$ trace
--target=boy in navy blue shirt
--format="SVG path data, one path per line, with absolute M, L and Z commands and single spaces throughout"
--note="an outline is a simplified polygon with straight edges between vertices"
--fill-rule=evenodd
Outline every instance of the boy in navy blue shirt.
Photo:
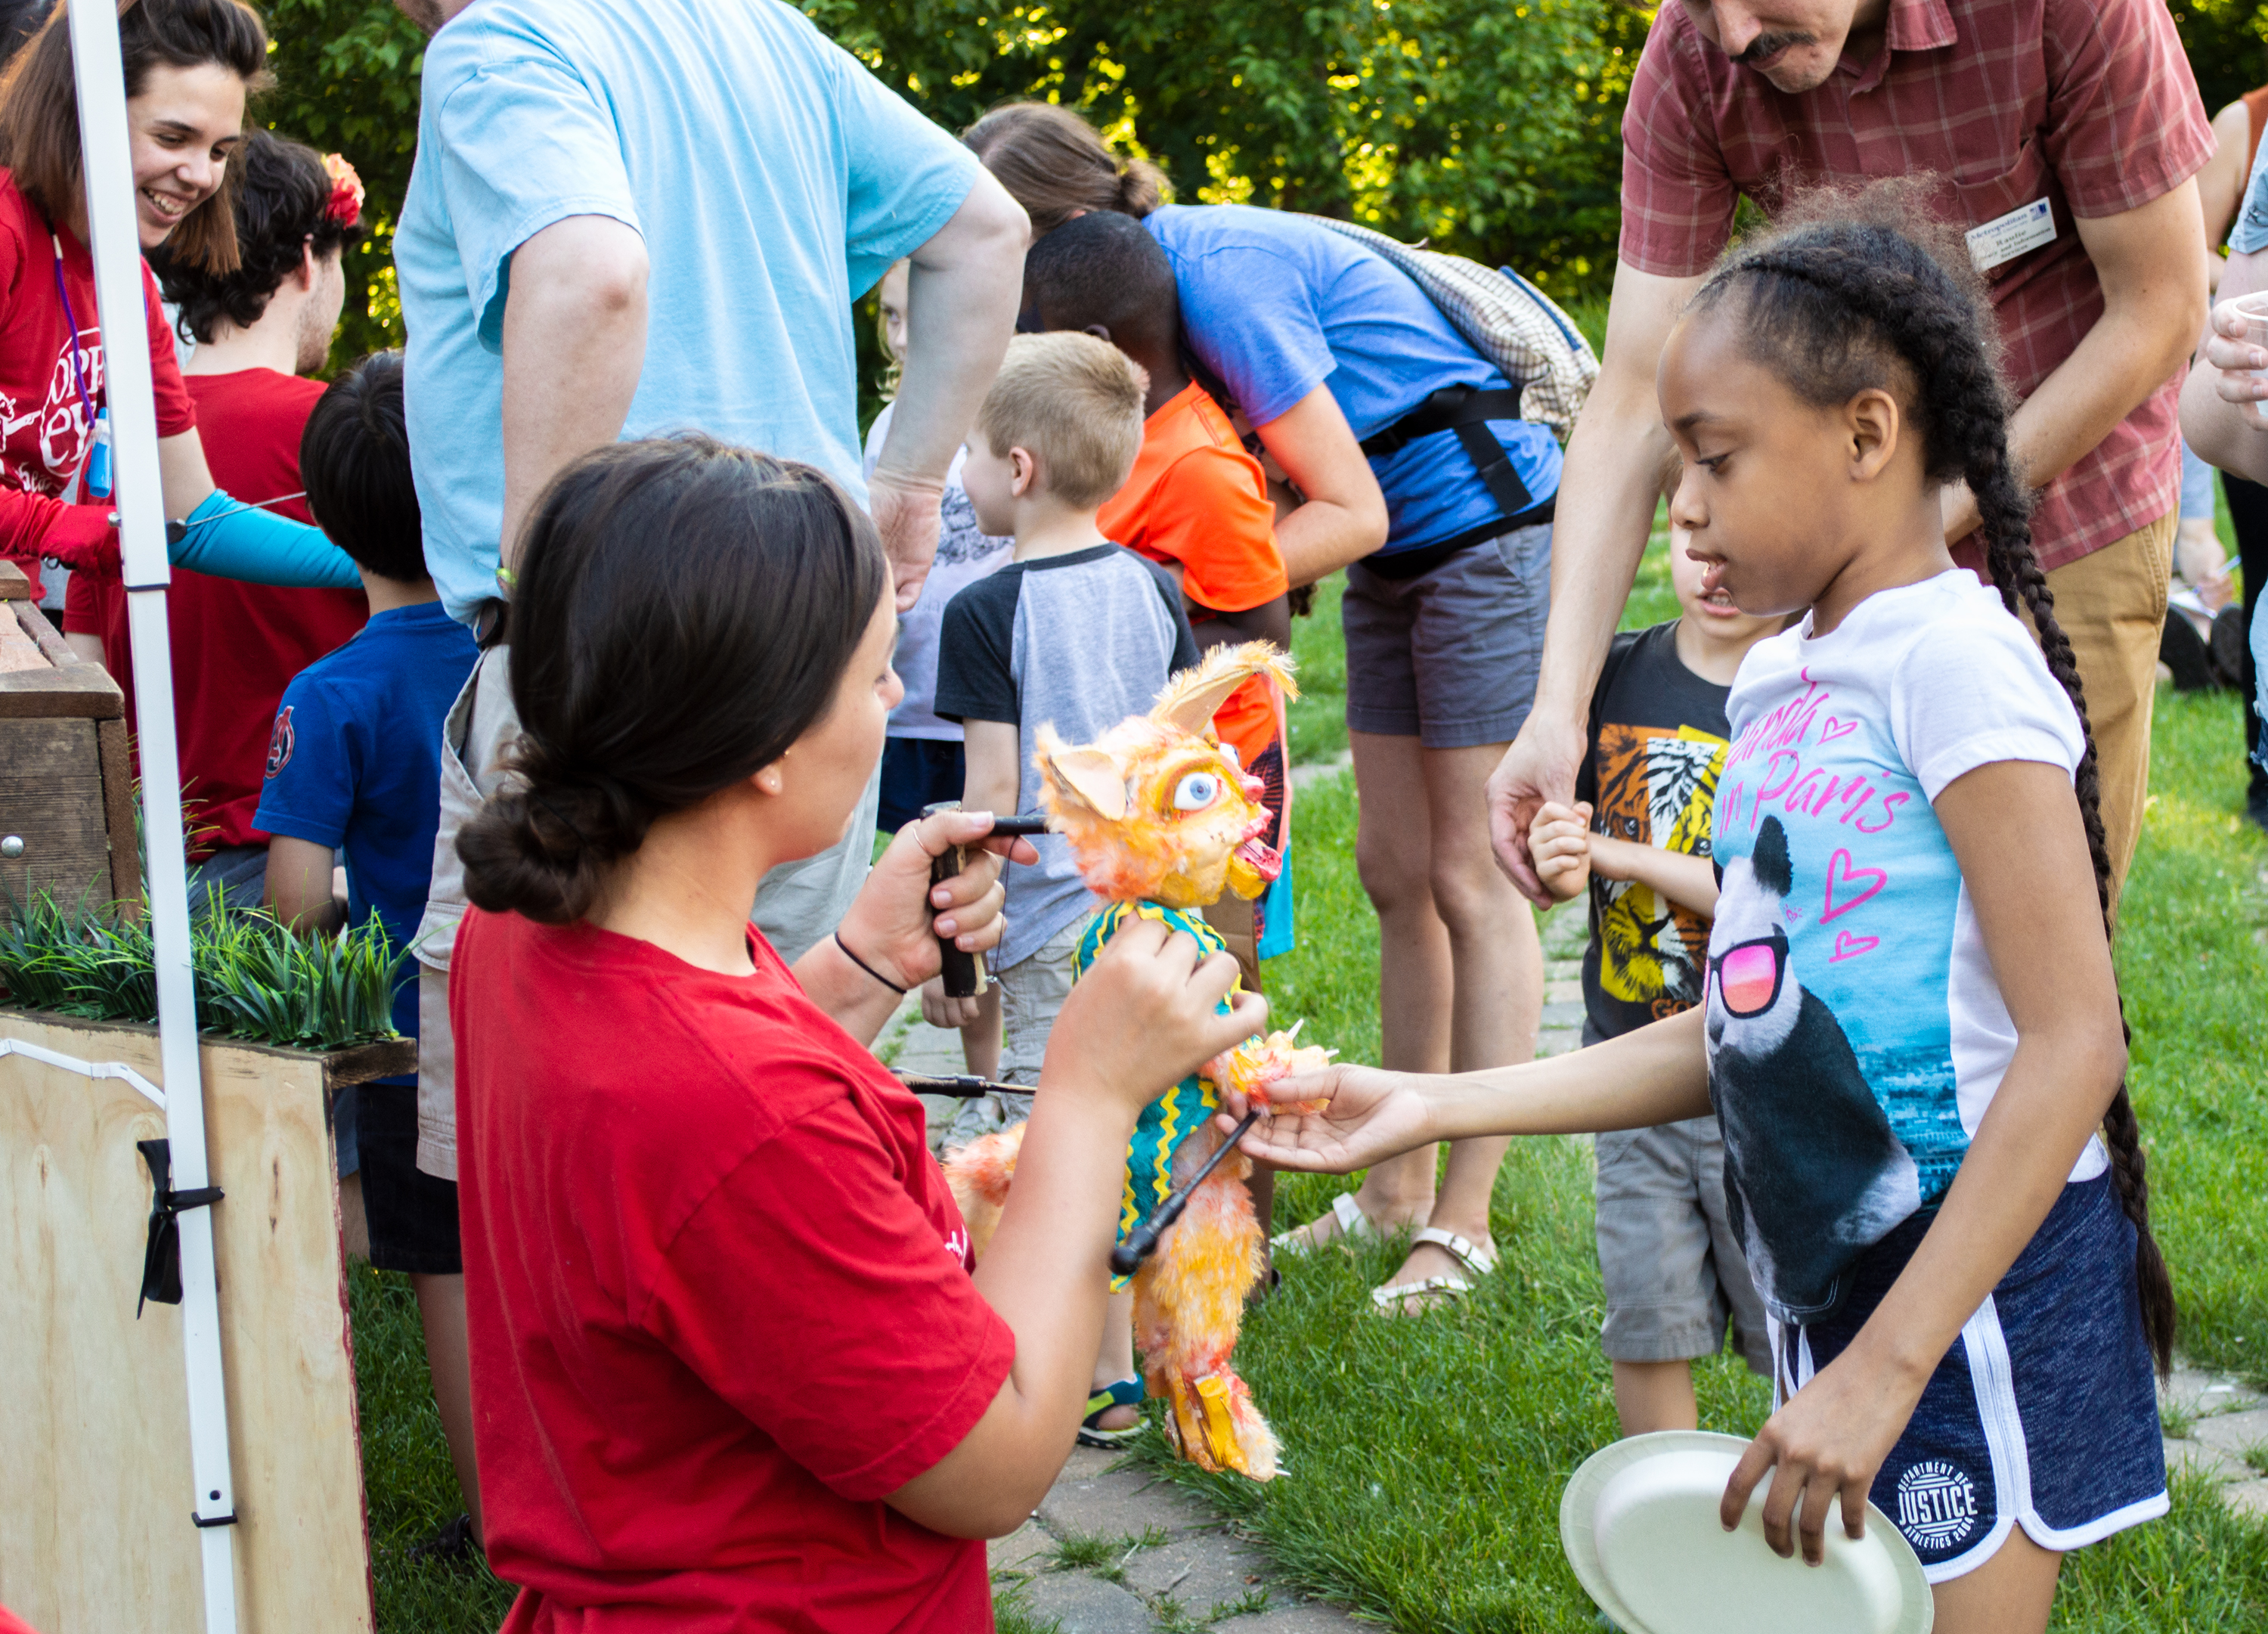
M 329 932 L 340 923 L 332 886 L 334 850 L 344 851 L 348 923 L 378 920 L 412 974 L 407 950 L 425 909 L 438 817 L 441 723 L 478 656 L 474 637 L 445 611 L 426 568 L 405 426 L 401 355 L 383 352 L 366 358 L 336 379 L 313 408 L 301 438 L 300 470 L 315 521 L 359 566 L 371 614 L 361 632 L 291 681 L 276 715 L 255 827 L 272 835 L 264 902 L 294 928 Z M 373 1265 L 408 1273 L 419 1299 L 437 1400 L 470 1513 L 457 1535 L 478 1534 L 455 1185 L 416 1170 L 416 1078 L 415 1074 L 362 1085 L 352 1110 L 360 1152 L 362 1198 Z M 417 983 L 406 979 L 394 990 L 393 1024 L 406 1037 L 417 1035 Z

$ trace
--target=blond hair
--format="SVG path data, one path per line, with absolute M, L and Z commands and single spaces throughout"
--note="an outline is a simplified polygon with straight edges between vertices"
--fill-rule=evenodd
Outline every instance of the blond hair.
M 1093 335 L 1069 331 L 1015 336 L 1000 370 L 978 413 L 976 428 L 997 458 L 1020 446 L 1035 457 L 1039 488 L 1064 504 L 1081 508 L 1099 506 L 1118 491 L 1130 475 L 1142 443 L 1147 381 L 1145 372 L 1111 344 Z

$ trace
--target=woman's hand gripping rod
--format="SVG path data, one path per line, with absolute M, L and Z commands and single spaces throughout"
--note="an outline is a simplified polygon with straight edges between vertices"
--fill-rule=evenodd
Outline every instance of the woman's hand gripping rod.
M 949 938 L 939 937 L 942 985 L 946 997 L 972 997 L 982 996 L 990 983 L 983 953 L 961 951 Z M 1043 813 L 995 816 L 990 835 L 1034 836 L 1046 832 L 1048 819 Z M 954 845 L 932 861 L 931 881 L 932 887 L 960 874 L 967 865 L 967 846 Z M 924 807 L 923 816 L 960 809 L 958 802 L 941 802 Z M 971 1090 L 966 1093 L 983 1093 L 984 1090 Z M 955 1093 L 945 1090 L 932 1093 Z

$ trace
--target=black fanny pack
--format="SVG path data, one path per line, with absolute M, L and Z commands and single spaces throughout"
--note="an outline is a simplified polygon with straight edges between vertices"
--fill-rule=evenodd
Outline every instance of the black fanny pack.
M 1411 550 L 1376 555 L 1363 560 L 1365 570 L 1390 579 L 1413 578 L 1474 544 L 1511 529 L 1550 520 L 1554 512 L 1553 500 L 1537 504 L 1512 463 L 1509 453 L 1488 429 L 1489 421 L 1521 418 L 1519 390 L 1507 387 L 1484 389 L 1459 384 L 1432 392 L 1418 407 L 1359 444 L 1364 453 L 1372 460 L 1390 457 L 1414 441 L 1445 431 L 1453 431 L 1500 513 L 1498 519 L 1446 541 Z

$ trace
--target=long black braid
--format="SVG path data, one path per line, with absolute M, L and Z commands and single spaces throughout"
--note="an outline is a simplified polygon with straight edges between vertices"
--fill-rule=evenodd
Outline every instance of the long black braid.
M 2086 745 L 2074 780 L 2107 936 L 2112 930 L 2112 873 L 2101 813 L 2097 755 L 2073 648 L 2055 615 L 2053 597 L 2035 552 L 2029 524 L 2030 497 L 2014 467 L 2007 442 L 2011 399 L 1994 363 L 1992 328 L 1977 295 L 1907 233 L 1881 222 L 1827 218 L 1740 247 L 1720 265 L 1694 299 L 1692 311 L 1706 311 L 1735 292 L 1750 352 L 1804 400 L 1822 407 L 1843 403 L 1868 387 L 1889 390 L 1901 401 L 1921 438 L 1926 475 L 1939 482 L 1965 480 L 1977 504 L 1988 571 L 2011 615 L 2027 612 L 2047 664 L 2079 714 Z M 2136 1268 L 2145 1331 L 2161 1372 L 2169 1369 L 2177 1310 L 2166 1263 L 2149 1227 L 2146 1160 L 2127 1088 L 2123 1079 L 2102 1122 L 2116 1190 L 2137 1233 Z

